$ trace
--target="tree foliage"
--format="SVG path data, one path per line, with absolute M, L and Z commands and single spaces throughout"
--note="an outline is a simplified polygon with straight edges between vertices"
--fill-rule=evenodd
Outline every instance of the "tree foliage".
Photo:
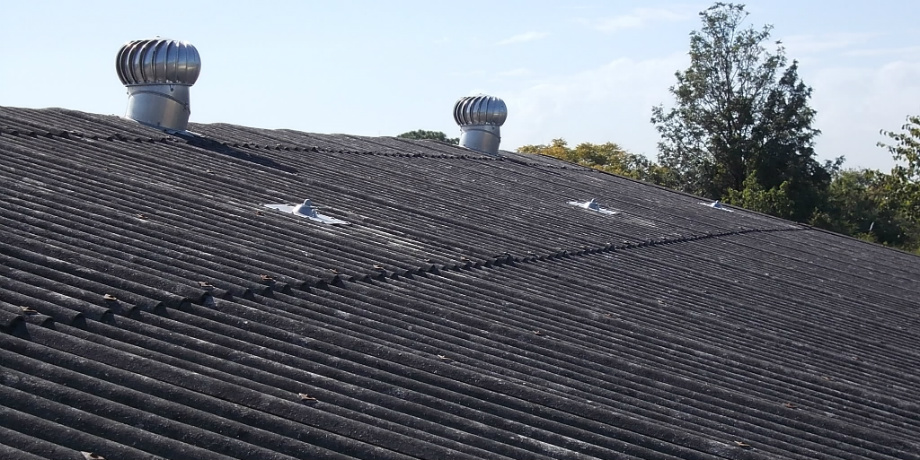
M 920 226 L 916 220 L 911 220 L 901 209 L 901 204 L 896 198 L 897 181 L 894 176 L 875 170 L 861 169 L 843 171 L 837 174 L 829 187 L 827 205 L 820 212 L 816 213 L 812 221 L 813 225 L 833 231 L 889 246 L 916 251 L 920 242 Z
M 581 143 L 571 149 L 565 139 L 553 139 L 550 145 L 526 145 L 517 149 L 518 153 L 548 155 L 562 160 L 614 174 L 657 183 L 664 182 L 667 175 L 665 171 L 642 155 L 631 153 L 622 148 L 616 143 L 608 142 L 603 144 Z
M 887 149 L 898 164 L 891 170 L 891 198 L 898 203 L 897 207 L 900 213 L 907 219 L 914 222 L 920 222 L 920 116 L 910 116 L 901 128 L 902 132 L 893 132 L 882 130 L 882 133 L 894 141 L 891 145 L 880 143 L 879 145 Z
M 770 38 L 771 25 L 758 29 L 742 26 L 747 15 L 743 5 L 717 3 L 701 13 L 702 29 L 690 34 L 690 68 L 675 73 L 677 84 L 668 89 L 675 98 L 675 106 L 667 110 L 662 106 L 653 107 L 652 121 L 662 137 L 659 143 L 659 163 L 674 175 L 681 190 L 715 199 L 722 199 L 781 217 L 802 221 L 809 219 L 816 209 L 821 207 L 834 170 L 843 161 L 821 164 L 815 158 L 814 139 L 820 132 L 812 127 L 815 111 L 807 105 L 812 91 L 799 79 L 797 62 L 788 63 L 779 41 L 771 52 L 762 45 Z
M 897 163 L 888 174 L 875 170 L 864 169 L 843 171 L 836 174 L 828 190 L 827 204 L 814 218 L 812 223 L 817 226 L 863 239 L 920 253 L 920 117 L 909 117 L 901 132 L 881 131 L 894 142 L 890 144 L 880 143 L 879 146 L 887 149 Z
M 398 138 L 421 140 L 435 140 L 455 145 L 459 145 L 459 138 L 448 138 L 445 133 L 438 131 L 415 130 L 397 135 Z

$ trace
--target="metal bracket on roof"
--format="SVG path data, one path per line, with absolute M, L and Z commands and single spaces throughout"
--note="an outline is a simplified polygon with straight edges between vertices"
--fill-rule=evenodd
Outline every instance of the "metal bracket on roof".
M 592 198 L 591 200 L 584 202 L 572 201 L 568 202 L 568 204 L 584 208 L 593 211 L 609 215 L 615 215 L 619 212 L 603 208 Z
M 348 222 L 317 213 L 317 208 L 313 205 L 310 199 L 306 199 L 302 204 L 298 205 L 276 204 L 266 204 L 263 206 L 270 208 L 286 213 L 290 213 L 300 217 L 306 218 L 311 220 L 330 225 L 349 225 Z
M 729 212 L 733 212 L 734 211 L 725 207 L 721 204 L 720 200 L 717 200 L 712 203 L 707 203 L 703 202 L 699 203 L 702 204 L 712 208 L 721 210 Z

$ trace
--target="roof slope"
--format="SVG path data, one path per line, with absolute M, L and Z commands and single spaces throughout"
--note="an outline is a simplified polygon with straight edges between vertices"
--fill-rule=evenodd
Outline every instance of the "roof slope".
M 255 129 L 228 125 L 191 125 L 195 138 L 172 136 L 117 118 L 56 109 L 0 108 L 0 458 L 219 459 L 720 459 L 920 459 L 920 291 L 920 258 L 743 210 L 729 212 L 708 207 L 698 198 L 549 159 L 509 153 L 498 159 L 435 142 Z M 348 226 L 328 226 L 265 208 L 268 203 L 297 203 L 308 198 Z M 600 214 L 567 204 L 593 198 L 618 214 Z

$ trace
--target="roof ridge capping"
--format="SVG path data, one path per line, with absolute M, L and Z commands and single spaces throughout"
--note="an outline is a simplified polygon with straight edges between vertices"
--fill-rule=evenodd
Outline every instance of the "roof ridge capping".
M 123 45 L 116 56 L 116 70 L 121 81 L 127 87 L 128 103 L 125 117 L 162 130 L 186 131 L 190 114 L 190 103 L 189 88 L 197 81 L 201 67 L 201 61 L 197 49 L 187 41 L 158 38 L 134 40 Z
M 499 156 L 500 134 L 500 127 L 505 121 L 507 117 L 507 107 L 504 101 L 497 97 L 479 94 L 481 95 L 463 97 L 455 103 L 453 112 L 455 121 L 461 128 L 460 146 L 472 150 L 494 156 Z

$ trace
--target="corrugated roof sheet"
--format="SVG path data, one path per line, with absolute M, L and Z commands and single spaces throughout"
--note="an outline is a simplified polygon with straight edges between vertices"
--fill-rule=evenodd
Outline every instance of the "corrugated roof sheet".
M 907 254 L 746 211 L 725 213 L 699 205 L 701 199 L 542 157 L 506 153 L 499 159 L 434 142 L 191 124 L 200 139 L 178 138 L 117 118 L 70 111 L 1 108 L 0 124 L 0 458 L 84 458 L 87 451 L 107 458 L 512 459 L 920 458 L 920 345 L 919 259 Z M 300 202 L 305 196 L 323 205 L 323 213 L 352 224 L 333 228 L 262 208 L 263 203 Z M 592 214 L 566 203 L 593 197 L 621 214 Z

